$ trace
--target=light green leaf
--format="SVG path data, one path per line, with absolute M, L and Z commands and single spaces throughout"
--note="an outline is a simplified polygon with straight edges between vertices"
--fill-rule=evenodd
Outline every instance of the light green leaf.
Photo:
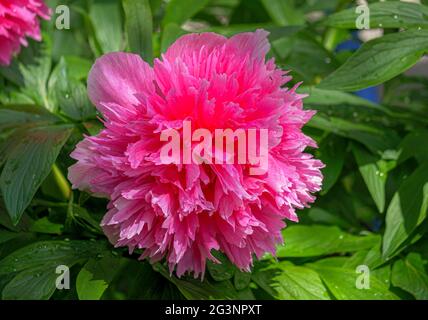
M 379 2 L 368 5 L 369 13 L 369 22 L 370 28 L 428 28 L 428 7 L 423 5 L 398 1 L 390 1 L 386 2 Z M 357 12 L 355 7 L 331 15 L 327 20 L 327 24 L 332 27 L 338 28 L 353 29 L 357 28 L 356 23 L 362 14 Z
M 265 9 L 274 22 L 279 26 L 296 25 L 304 24 L 304 17 L 302 13 L 294 6 L 294 1 L 290 0 L 261 0 L 262 3 Z
M 174 23 L 181 26 L 185 22 L 192 17 L 206 6 L 209 2 L 209 0 L 170 0 L 167 5 L 165 15 L 162 22 L 162 25 L 165 26 L 170 23 Z
M 47 90 L 47 83 L 51 69 L 51 39 L 47 34 L 43 34 L 43 42 L 39 43 L 31 42 L 31 45 L 23 51 L 20 57 L 23 61 L 19 63 L 19 68 L 24 81 L 24 87 L 21 89 L 22 93 L 31 98 L 37 105 L 45 107 L 48 111 L 54 111 L 54 107 L 48 99 Z
M 393 266 L 392 273 L 392 278 L 391 280 L 394 286 L 399 287 L 409 292 L 414 295 L 417 299 L 424 300 L 428 300 L 428 276 L 425 270 L 424 264 L 422 260 L 420 255 L 415 253 L 410 253 L 406 258 L 396 261 Z
M 120 266 L 120 259 L 109 254 L 107 256 L 100 259 L 90 259 L 80 271 L 76 280 L 76 288 L 78 296 L 80 300 L 99 300 L 102 296 L 104 292 L 109 286 Z
M 122 49 L 123 39 L 122 27 L 121 8 L 120 0 L 92 0 L 90 5 L 89 14 L 93 25 L 96 38 L 101 48 L 104 53 L 120 51 Z
M 359 250 L 371 248 L 379 241 L 378 235 L 357 236 L 346 233 L 334 226 L 330 226 L 312 225 L 308 226 L 302 225 L 292 225 L 283 230 L 284 245 L 278 247 L 276 255 L 281 258 L 286 257 L 308 257 L 325 255 L 334 253 L 347 252 L 351 252 Z
M 87 77 L 93 63 L 89 60 L 81 57 L 75 56 L 64 56 L 65 63 L 67 67 L 67 72 L 70 78 L 77 80 L 85 80 Z
M 180 27 L 180 26 L 174 23 L 170 23 L 165 26 L 165 27 L 162 34 L 161 43 L 161 53 L 166 52 L 170 45 L 176 41 L 179 37 L 187 33 L 186 31 L 181 28 Z
M 357 272 L 357 270 L 342 267 L 338 264 L 335 265 L 334 261 L 330 263 L 324 263 L 320 262 L 308 264 L 306 266 L 316 271 L 320 276 L 332 294 L 339 300 L 394 300 L 399 298 L 388 289 L 388 285 L 380 280 L 376 277 L 368 273 L 366 280 L 370 281 L 368 289 L 362 288 L 358 288 L 357 285 L 359 278 L 364 276 L 364 274 Z
M 382 254 L 385 259 L 391 258 L 400 246 L 426 217 L 428 208 L 428 163 L 425 163 L 413 172 L 413 174 L 404 181 L 395 194 L 392 199 L 387 210 L 386 217 L 386 226 L 383 238 Z
M 318 88 L 344 91 L 355 91 L 377 85 L 385 82 L 402 73 L 419 61 L 423 53 L 428 50 L 428 30 L 410 30 L 407 31 L 389 34 L 366 43 L 356 52 L 338 69 L 331 74 L 319 84 Z
M 49 217 L 44 217 L 42 218 L 37 220 L 31 225 L 30 230 L 32 232 L 42 233 L 51 234 L 55 234 L 59 235 L 62 233 L 63 225 L 61 224 L 51 222 L 48 218 Z
M 62 147 L 67 140 L 72 130 L 72 126 L 67 125 L 42 127 L 34 129 L 28 130 L 19 145 L 14 148 L 8 157 L 0 178 L 0 186 L 6 207 L 13 222 L 17 224 L 24 211 L 31 201 L 41 184 L 49 173 Z
M 64 58 L 61 58 L 59 63 L 55 67 L 50 77 L 48 85 L 50 98 L 59 108 L 67 116 L 74 120 L 84 120 L 90 118 L 95 118 L 96 110 L 90 102 L 88 98 L 86 86 L 81 82 L 72 76 L 69 72 L 70 68 L 67 64 Z
M 352 144 L 352 150 L 359 168 L 359 170 L 372 197 L 378 209 L 381 214 L 384 210 L 385 206 L 385 186 L 387 178 L 387 172 L 385 172 L 378 166 L 377 162 L 379 159 L 368 152 L 361 147 L 355 144 Z
M 152 37 L 153 26 L 151 10 L 149 0 L 122 0 L 122 4 L 125 12 L 125 28 L 130 51 L 141 55 L 146 62 L 151 63 L 153 58 Z
M 330 299 L 326 289 L 319 276 L 316 272 L 308 268 L 300 266 L 296 266 L 289 262 L 284 262 L 270 266 L 270 268 L 278 268 L 282 271 L 273 278 L 272 286 L 277 292 L 276 298 L 283 300 L 328 300 Z

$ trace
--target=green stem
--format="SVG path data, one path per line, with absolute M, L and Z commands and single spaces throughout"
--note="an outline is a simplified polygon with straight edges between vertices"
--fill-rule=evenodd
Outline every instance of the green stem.
M 65 200 L 70 198 L 71 190 L 70 186 L 67 180 L 64 176 L 60 169 L 58 167 L 55 163 L 52 167 L 52 174 L 58 186 L 62 196 L 63 196 Z

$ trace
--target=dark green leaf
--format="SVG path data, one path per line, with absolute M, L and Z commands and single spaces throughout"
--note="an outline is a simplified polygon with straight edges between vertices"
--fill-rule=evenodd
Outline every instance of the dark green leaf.
M 225 255 L 219 252 L 213 252 L 214 257 L 219 260 L 220 263 L 215 263 L 211 261 L 207 261 L 207 267 L 210 274 L 213 278 L 213 279 L 217 281 L 221 281 L 228 280 L 232 278 L 235 272 L 235 268 L 233 264 L 229 261 Z
M 395 262 L 392 271 L 392 278 L 391 280 L 394 286 L 399 287 L 409 292 L 414 295 L 417 299 L 424 300 L 428 300 L 428 276 L 425 270 L 424 264 L 422 260 L 420 255 L 415 253 L 411 253 L 404 259 L 402 259 Z
M 13 222 L 18 223 L 22 214 L 31 201 L 38 188 L 49 173 L 62 147 L 67 140 L 73 128 L 65 124 L 61 126 L 39 127 L 39 128 L 28 130 L 19 145 L 13 149 L 7 160 L 4 168 L 0 177 L 0 186 L 6 207 Z
M 386 212 L 386 226 L 383 238 L 383 255 L 384 259 L 392 257 L 401 244 L 403 243 L 422 221 L 426 218 L 428 206 L 428 162 L 418 168 L 413 174 L 404 181 L 393 197 Z

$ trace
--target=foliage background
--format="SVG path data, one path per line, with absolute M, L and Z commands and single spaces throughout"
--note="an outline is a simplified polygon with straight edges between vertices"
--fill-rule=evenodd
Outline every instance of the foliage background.
M 8 68 L 0 68 L 0 290 L 2 299 L 348 299 L 428 299 L 428 223 L 427 219 L 428 195 L 428 73 L 420 75 L 404 72 L 420 61 L 428 48 L 428 0 L 421 5 L 392 1 L 370 1 L 371 28 L 382 28 L 384 36 L 366 43 L 355 52 L 360 43 L 355 32 L 355 2 L 346 0 L 169 0 L 69 0 L 60 2 L 70 7 L 71 30 L 57 30 L 54 26 L 57 13 L 50 22 L 43 22 L 43 43 L 32 42 Z M 319 112 L 305 129 L 321 146 L 315 153 L 326 163 L 324 187 L 313 207 L 300 212 L 301 223 L 289 225 L 283 232 L 286 244 L 278 248 L 278 260 L 268 256 L 256 263 L 251 274 L 240 272 L 220 254 L 221 265 L 209 264 L 205 280 L 171 277 L 162 263 L 152 265 L 108 244 L 98 225 L 108 202 L 71 189 L 65 175 L 72 162 L 68 155 L 85 134 L 96 134 L 101 127 L 96 111 L 87 98 L 85 79 L 94 60 L 105 52 L 125 50 L 140 53 L 149 63 L 185 32 L 214 31 L 228 36 L 258 28 L 270 30 L 271 54 L 282 68 L 292 70 L 293 82 L 305 81 L 299 91 L 310 93 L 304 105 Z M 63 264 L 71 267 L 70 290 L 55 290 L 56 267 Z M 370 289 L 356 289 L 356 267 L 363 264 L 370 268 Z M 47 1 L 51 8 L 55 8 L 59 1 Z M 368 91 L 353 92 L 375 86 Z

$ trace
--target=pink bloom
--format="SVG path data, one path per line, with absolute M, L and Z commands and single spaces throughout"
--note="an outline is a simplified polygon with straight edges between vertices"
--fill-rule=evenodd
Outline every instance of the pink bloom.
M 21 45 L 27 46 L 27 41 L 26 37 L 29 37 L 39 41 L 41 40 L 40 28 L 38 18 L 49 19 L 50 13 L 49 9 L 42 0 L 0 0 L 0 65 L 6 65 L 10 64 L 13 55 L 19 53 Z
M 104 117 L 105 129 L 96 136 L 85 138 L 70 156 L 79 161 L 69 169 L 69 177 L 74 187 L 109 197 L 110 201 L 102 226 L 110 241 L 117 246 L 128 246 L 131 252 L 136 248 L 145 249 L 141 258 L 149 257 L 153 262 L 165 257 L 172 273 L 175 267 L 178 277 L 191 270 L 196 278 L 204 272 L 207 259 L 217 262 L 210 252 L 214 249 L 223 252 L 240 269 L 249 270 L 253 261 L 253 254 L 260 257 L 267 252 L 274 254 L 276 245 L 282 242 L 281 229 L 285 227 L 284 219 L 298 221 L 295 209 L 303 209 L 316 198 L 310 193 L 320 191 L 322 163 L 303 151 L 307 146 L 316 147 L 315 142 L 300 130 L 315 112 L 302 109 L 302 96 L 282 86 L 291 79 L 284 71 L 277 69 L 273 60 L 265 61 L 265 56 L 270 48 L 265 31 L 259 30 L 254 33 L 239 34 L 229 39 L 212 33 L 186 35 L 177 40 L 160 59 L 155 59 L 153 69 L 137 55 L 128 53 L 110 53 L 98 59 L 89 74 L 88 83 L 89 96 Z M 194 128 L 216 129 L 259 128 L 269 130 L 269 168 L 266 174 L 258 176 L 248 175 L 248 166 L 239 164 L 165 165 L 159 161 L 160 149 L 165 142 L 160 142 L 160 131 L 169 128 L 182 129 L 183 120 L 190 120 Z

